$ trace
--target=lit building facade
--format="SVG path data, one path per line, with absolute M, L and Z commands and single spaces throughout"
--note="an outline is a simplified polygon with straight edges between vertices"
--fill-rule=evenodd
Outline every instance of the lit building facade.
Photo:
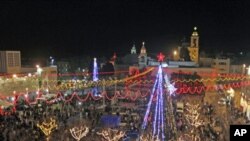
M 55 66 L 51 66 L 49 67 L 42 67 L 41 70 L 40 74 L 39 74 L 42 80 L 42 86 L 44 87 L 51 86 L 55 86 L 57 83 L 57 67 Z
M 190 38 L 190 43 L 186 42 L 185 39 L 182 41 L 182 45 L 177 49 L 173 51 L 173 60 L 176 61 L 190 61 L 195 62 L 196 65 L 200 64 L 199 63 L 199 36 L 197 30 L 196 26 L 195 28 L 194 26 L 194 30 Z
M 58 61 L 57 64 L 58 74 L 65 74 L 69 73 L 70 68 L 71 70 L 69 62 L 65 61 Z
M 229 58 L 225 59 L 221 58 L 215 58 L 217 59 L 213 59 L 212 68 L 214 68 L 217 72 L 218 73 L 223 73 L 221 74 L 225 73 L 229 73 L 230 71 L 230 59 Z
M 21 69 L 21 55 L 20 51 L 0 51 L 0 73 L 8 73 L 6 74 L 20 73 Z

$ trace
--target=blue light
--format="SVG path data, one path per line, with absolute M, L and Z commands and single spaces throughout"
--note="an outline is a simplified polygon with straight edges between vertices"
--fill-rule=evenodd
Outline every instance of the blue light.
M 164 122 L 164 104 L 163 87 L 163 78 L 162 67 L 160 64 L 159 66 L 156 78 L 152 91 L 147 107 L 146 114 L 145 113 L 142 129 L 146 129 L 145 128 L 147 125 L 148 114 L 149 114 L 151 108 L 152 100 L 155 94 L 156 94 L 156 100 L 154 114 L 153 125 L 152 138 L 156 138 L 162 141 L 165 139 L 164 132 L 164 126 L 165 128 Z
M 155 112 L 154 116 L 153 129 L 153 135 L 155 135 L 156 131 L 156 127 L 157 117 L 159 104 L 158 99 L 158 94 L 155 96 L 157 97 L 156 100 Z M 157 94 L 159 89 L 159 88 L 157 88 Z M 159 85 L 157 86 L 159 87 Z
M 142 129 L 145 129 L 147 125 L 148 121 L 148 117 L 151 106 L 153 99 L 154 94 L 156 87 L 156 83 L 157 85 L 159 75 L 157 74 L 155 82 L 150 96 L 149 103 L 147 104 L 147 108 L 144 118 L 142 126 Z
M 93 81 L 98 81 L 99 80 L 98 77 L 98 71 L 97 60 L 98 59 L 94 58 L 94 62 L 93 73 Z
M 98 75 L 98 71 L 97 60 L 98 59 L 94 58 L 93 72 L 93 81 L 95 82 L 99 80 Z M 93 91 L 94 96 L 98 96 L 98 91 L 96 86 L 95 88 L 94 86 Z
M 163 90 L 161 86 L 160 89 L 160 100 L 161 104 L 160 109 L 161 107 L 160 111 L 161 115 L 161 121 L 162 135 L 162 139 L 164 139 L 165 138 L 164 133 L 164 109 L 163 100 L 164 102 L 163 95 Z M 162 77 L 160 81 L 161 85 L 162 87 Z

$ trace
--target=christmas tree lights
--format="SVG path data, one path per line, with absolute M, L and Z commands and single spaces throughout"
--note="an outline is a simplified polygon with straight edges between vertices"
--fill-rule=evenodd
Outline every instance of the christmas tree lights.
M 153 100 L 154 96 L 156 98 L 156 102 L 155 100 L 153 115 L 154 113 L 153 119 L 152 136 L 146 136 L 146 140 L 163 141 L 165 140 L 165 133 L 164 128 L 165 130 L 164 112 L 164 104 L 163 85 L 163 73 L 161 63 L 160 63 L 156 77 L 156 78 L 149 101 L 147 107 L 142 126 L 143 131 L 145 129 L 148 123 L 148 120 L 151 107 Z M 163 53 L 158 56 L 159 60 L 158 58 L 159 61 L 163 61 L 164 55 L 163 57 Z M 143 138 L 143 136 L 140 137 Z M 147 139 L 150 138 L 152 139 Z
M 93 82 L 97 82 L 99 80 L 98 75 L 98 71 L 97 60 L 98 59 L 94 58 L 93 72 Z M 96 86 L 93 88 L 93 92 L 94 96 L 98 96 L 98 90 Z

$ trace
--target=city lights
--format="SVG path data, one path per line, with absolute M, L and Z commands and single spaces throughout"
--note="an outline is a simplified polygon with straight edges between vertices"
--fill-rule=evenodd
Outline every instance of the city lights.
M 13 74 L 13 78 L 17 78 L 17 75 L 15 74 Z
M 250 56 L 249 39 L 250 31 L 249 24 L 250 10 L 248 2 L 229 1 L 203 2 L 192 0 L 179 2 L 166 0 L 156 1 L 99 1 L 95 0 L 61 1 L 32 2 L 28 1 L 16 2 L 10 1 L 1 1 L 0 44 L 0 140 L 7 141 L 11 140 L 26 141 L 121 141 L 225 141 L 242 140 L 249 134 L 250 116 Z M 231 134 L 233 130 L 241 132 L 241 136 Z M 244 129 L 244 135 L 240 129 Z

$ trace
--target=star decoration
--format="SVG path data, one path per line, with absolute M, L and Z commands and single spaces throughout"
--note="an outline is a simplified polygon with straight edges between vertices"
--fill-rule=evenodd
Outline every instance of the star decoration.
M 166 86 L 168 91 L 169 91 L 170 96 L 171 95 L 174 94 L 177 89 L 177 88 L 174 87 L 174 83 L 170 84 Z
M 170 83 L 167 75 L 164 76 L 165 82 L 165 86 L 164 84 L 165 88 L 167 88 L 168 91 L 170 95 L 173 95 L 177 89 L 176 87 L 175 89 L 175 83 Z
M 159 62 L 163 62 L 163 61 L 165 57 L 165 55 L 164 55 L 160 52 L 159 56 L 158 54 L 157 57 Z

